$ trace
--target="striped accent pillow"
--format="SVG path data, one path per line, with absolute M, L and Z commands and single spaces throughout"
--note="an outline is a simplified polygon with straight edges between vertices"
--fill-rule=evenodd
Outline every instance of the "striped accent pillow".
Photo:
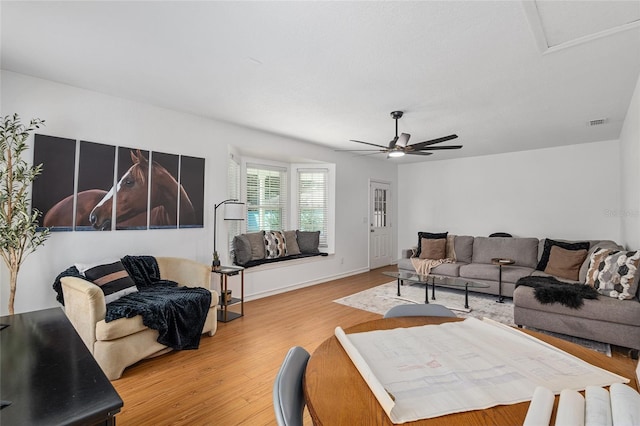
M 75 264 L 80 273 L 100 287 L 105 296 L 105 303 L 108 304 L 128 294 L 133 293 L 138 291 L 134 281 L 131 278 L 120 260 L 106 262 L 105 263 L 86 265 Z

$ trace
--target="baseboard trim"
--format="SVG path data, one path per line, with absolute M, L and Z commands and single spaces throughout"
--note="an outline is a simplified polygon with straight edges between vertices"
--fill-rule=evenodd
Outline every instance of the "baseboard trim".
M 330 281 L 347 277 L 370 271 L 371 270 L 367 267 L 362 268 L 346 272 L 299 283 L 294 284 L 276 289 L 256 293 L 249 295 L 245 295 L 245 302 L 275 295 L 302 288 L 324 283 Z

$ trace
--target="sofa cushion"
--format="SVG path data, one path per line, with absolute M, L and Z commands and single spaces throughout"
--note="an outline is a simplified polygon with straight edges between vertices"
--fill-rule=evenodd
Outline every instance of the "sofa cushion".
M 435 267 L 431 269 L 431 274 L 436 275 L 442 275 L 452 277 L 459 277 L 459 270 L 462 265 L 466 265 L 463 263 L 455 262 L 453 263 L 444 263 Z
M 446 238 L 438 239 L 432 239 L 422 238 L 421 242 L 420 253 L 419 258 L 424 259 L 444 259 L 446 252 L 446 244 L 447 240 Z
M 544 272 L 555 276 L 577 281 L 579 277 L 579 270 L 587 256 L 587 249 L 577 250 L 567 250 L 559 246 L 554 246 L 551 247 L 549 258 Z
M 138 291 L 134 281 L 131 278 L 120 260 L 109 260 L 95 264 L 77 264 L 75 265 L 79 272 L 95 284 L 98 285 L 104 294 L 106 304 L 110 303 L 128 294 L 133 293 Z
M 573 284 L 581 282 L 577 280 L 572 280 L 546 273 L 547 272 L 537 270 L 533 270 L 533 271 L 530 276 L 542 276 L 553 277 L 555 278 L 559 281 L 565 282 Z
M 472 263 L 492 264 L 492 258 L 506 258 L 514 260 L 516 266 L 535 268 L 537 262 L 538 242 L 538 238 L 519 238 L 497 237 L 474 237 Z
M 104 320 L 98 321 L 96 324 L 96 340 L 103 341 L 113 340 L 133 334 L 149 328 L 143 324 L 143 319 L 141 315 L 135 315 L 134 317 L 128 318 L 121 318 L 108 322 Z M 211 291 L 212 295 L 211 299 L 210 308 L 215 307 L 218 302 L 218 296 L 215 291 Z
M 418 232 L 418 238 L 417 251 L 415 257 L 420 257 L 421 251 L 421 242 L 423 238 L 430 239 L 440 239 L 445 238 L 446 240 L 448 232 L 438 233 L 422 232 Z
M 264 231 L 260 231 L 253 233 L 248 233 L 244 234 L 248 239 L 250 243 L 251 249 L 251 260 L 265 259 L 265 252 Z
M 272 259 L 286 256 L 286 247 L 285 238 L 283 233 L 279 231 L 265 231 L 265 259 Z
M 534 289 L 526 286 L 519 286 L 514 292 L 514 306 L 518 308 L 524 308 L 582 318 L 588 318 L 594 320 L 624 324 L 637 324 L 638 318 L 640 318 L 640 303 L 634 300 L 622 300 L 606 297 L 600 297 L 597 299 L 584 299 L 584 305 L 579 309 L 575 309 L 569 308 L 559 303 L 542 304 L 535 299 Z
M 296 230 L 297 242 L 300 250 L 302 254 L 311 253 L 319 253 L 319 237 L 320 231 L 304 231 Z
M 601 259 L 599 264 L 597 277 L 594 282 L 594 286 L 601 294 L 622 300 L 634 298 L 637 292 L 637 283 L 636 276 L 638 273 L 637 269 L 640 263 L 640 250 L 636 251 L 618 251 L 603 249 L 600 251 L 596 251 L 591 259 Z M 600 256 L 601 252 L 606 252 L 604 259 Z
M 473 280 L 499 281 L 499 269 L 498 265 L 478 263 L 461 265 L 459 269 L 459 277 L 466 278 Z M 534 269 L 529 267 L 510 265 L 502 268 L 502 280 L 503 284 L 507 282 L 514 283 L 520 278 L 531 275 Z M 499 237 L 490 237 L 493 238 L 501 238 Z
M 245 233 L 237 236 L 233 240 L 233 246 L 235 261 L 235 263 L 239 265 L 243 265 L 252 260 L 252 256 L 251 243 Z
M 296 255 L 301 253 L 297 241 L 296 230 L 292 231 L 283 231 L 285 239 L 286 247 L 286 255 Z
M 574 242 L 559 241 L 547 238 L 544 241 L 544 247 L 538 263 L 535 269 L 539 270 L 544 271 L 548 263 L 551 249 L 554 246 L 558 246 L 566 250 L 589 250 L 590 244 L 588 241 Z
M 471 263 L 472 261 L 474 236 L 462 236 L 456 235 L 454 241 L 455 254 L 456 256 L 456 261 L 466 263 Z

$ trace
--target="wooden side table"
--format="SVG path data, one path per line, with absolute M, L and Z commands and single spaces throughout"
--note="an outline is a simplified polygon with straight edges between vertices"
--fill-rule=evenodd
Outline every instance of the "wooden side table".
M 218 312 L 217 319 L 221 322 L 228 322 L 244 315 L 244 267 L 228 266 L 221 266 L 211 271 L 220 275 L 220 286 L 221 290 L 220 299 L 220 304 L 221 308 Z M 233 297 L 228 302 L 226 298 L 226 293 L 228 289 L 228 277 L 237 275 L 240 274 L 241 293 L 240 298 Z M 240 312 L 229 311 L 229 306 L 240 304 Z
M 504 298 L 502 294 L 502 266 L 507 265 L 512 265 L 516 262 L 514 260 L 506 258 L 494 258 L 491 260 L 493 265 L 498 265 L 499 267 L 499 296 L 497 301 L 496 302 L 500 303 L 504 303 Z

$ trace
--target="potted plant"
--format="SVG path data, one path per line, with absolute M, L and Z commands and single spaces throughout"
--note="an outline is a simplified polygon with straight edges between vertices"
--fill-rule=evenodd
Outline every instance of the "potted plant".
M 41 246 L 49 235 L 49 229 L 38 230 L 38 218 L 41 213 L 35 209 L 30 209 L 29 188 L 36 177 L 41 173 L 42 165 L 31 166 L 22 158 L 22 154 L 29 148 L 26 142 L 31 132 L 44 124 L 44 120 L 38 119 L 32 119 L 28 125 L 21 123 L 18 114 L 3 116 L 0 123 L 0 255 L 7 266 L 10 278 L 9 313 L 14 315 L 14 305 L 18 273 L 22 264 L 28 255 Z

